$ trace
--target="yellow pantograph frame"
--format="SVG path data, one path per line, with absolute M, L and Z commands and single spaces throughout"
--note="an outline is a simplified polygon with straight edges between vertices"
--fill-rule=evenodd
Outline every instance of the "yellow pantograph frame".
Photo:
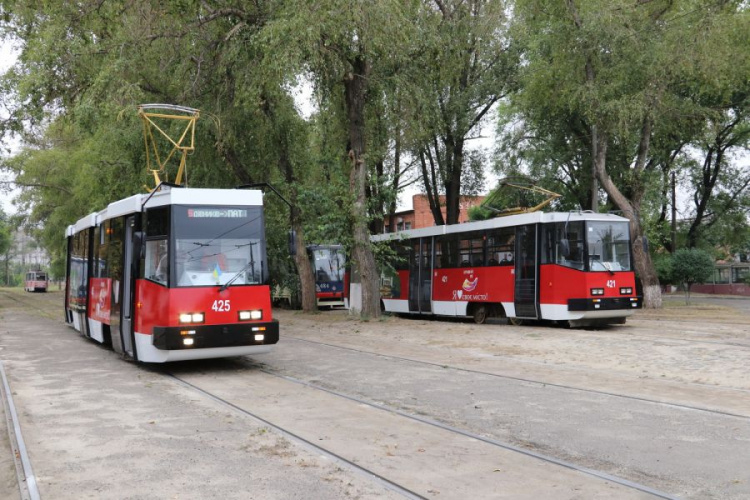
M 200 115 L 198 109 L 166 104 L 144 104 L 138 106 L 138 113 L 143 123 L 144 131 L 144 140 L 146 152 L 146 167 L 153 175 L 155 184 L 153 188 L 148 188 L 150 192 L 163 181 L 169 182 L 167 165 L 176 152 L 180 151 L 179 165 L 174 184 L 181 184 L 185 174 L 187 153 L 194 151 L 195 131 L 195 124 Z M 162 119 L 186 122 L 179 139 L 175 140 L 156 123 L 153 119 Z M 162 160 L 156 139 L 160 136 L 172 144 L 172 148 Z M 189 144 L 183 144 L 189 136 Z M 158 136 L 154 134 L 154 130 L 158 132 Z
M 561 194 L 550 191 L 534 184 L 524 185 L 520 183 L 504 180 L 499 183 L 499 187 L 482 202 L 481 206 L 488 209 L 494 213 L 496 217 L 529 213 L 537 211 L 549 204 L 556 199 L 561 197 Z M 540 203 L 532 207 L 512 207 L 504 209 L 496 209 L 489 206 L 494 199 L 498 189 L 506 186 L 522 190 L 526 190 L 538 194 L 542 194 L 548 197 Z

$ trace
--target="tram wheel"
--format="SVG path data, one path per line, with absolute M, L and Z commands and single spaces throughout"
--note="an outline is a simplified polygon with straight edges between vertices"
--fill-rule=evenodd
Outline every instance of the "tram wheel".
M 473 319 L 476 324 L 483 324 L 486 322 L 488 315 L 488 309 L 486 305 L 479 304 L 474 307 L 473 312 Z
M 524 325 L 524 321 L 525 320 L 513 317 L 511 318 L 507 318 L 509 319 L 509 323 L 514 326 L 520 326 Z

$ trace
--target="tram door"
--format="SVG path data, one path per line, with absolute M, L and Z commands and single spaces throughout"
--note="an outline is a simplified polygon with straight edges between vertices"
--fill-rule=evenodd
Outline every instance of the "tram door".
M 130 216 L 125 219 L 125 230 L 123 280 L 122 318 L 121 327 L 121 335 L 123 351 L 132 357 L 133 356 L 132 333 L 132 308 L 133 284 L 133 254 L 134 250 L 133 246 L 135 222 L 134 217 Z
M 537 251 L 537 225 L 524 225 L 516 228 L 515 251 L 516 255 L 515 264 L 515 313 L 517 317 L 537 319 L 537 264 L 538 260 Z
M 432 272 L 431 266 L 432 248 L 432 242 L 431 238 L 424 238 L 413 242 L 411 252 L 409 282 L 409 312 L 431 313 Z

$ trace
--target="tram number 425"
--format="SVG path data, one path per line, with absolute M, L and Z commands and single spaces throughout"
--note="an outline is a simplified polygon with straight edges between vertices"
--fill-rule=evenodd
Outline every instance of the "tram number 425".
M 229 299 L 225 300 L 215 300 L 211 308 L 213 311 L 222 312 L 227 312 L 231 310 L 231 306 L 230 301 Z

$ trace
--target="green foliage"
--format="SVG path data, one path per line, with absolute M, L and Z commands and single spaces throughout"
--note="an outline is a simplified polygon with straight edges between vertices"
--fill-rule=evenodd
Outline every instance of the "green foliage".
M 711 277 L 714 269 L 714 260 L 711 254 L 701 249 L 692 248 L 678 250 L 672 255 L 671 264 L 671 276 L 675 283 L 679 283 L 684 285 L 688 296 L 692 285 L 696 283 L 703 283 Z
M 0 256 L 5 256 L 12 243 L 11 234 L 11 228 L 8 222 L 8 219 L 1 207 L 0 210 Z
M 742 3 L 704 0 L 634 2 L 595 0 L 550 3 L 542 0 L 491 1 L 469 0 L 378 2 L 340 0 L 182 1 L 44 2 L 43 16 L 36 2 L 1 2 L 0 36 L 19 42 L 20 59 L 0 80 L 0 92 L 11 116 L 0 122 L 0 137 L 18 134 L 25 147 L 13 157 L 3 159 L 0 168 L 15 174 L 22 193 L 17 201 L 27 227 L 40 227 L 39 239 L 52 255 L 53 271 L 62 265 L 64 228 L 92 210 L 140 191 L 149 181 L 136 105 L 152 101 L 200 108 L 195 151 L 188 159 L 188 182 L 194 187 L 227 187 L 254 182 L 270 182 L 300 209 L 299 216 L 308 242 L 353 244 L 353 223 L 375 223 L 393 203 L 403 178 L 396 167 L 397 142 L 402 166 L 427 150 L 436 162 L 435 177 L 427 182 L 439 192 L 474 193 L 483 190 L 485 158 L 465 147 L 491 109 L 499 108 L 501 137 L 494 164 L 503 177 L 524 171 L 548 189 L 564 195 L 556 209 L 565 210 L 590 207 L 591 127 L 594 123 L 608 134 L 607 165 L 613 180 L 627 198 L 642 191 L 637 210 L 653 242 L 668 240 L 669 228 L 663 215 L 667 174 L 676 170 L 682 182 L 698 194 L 710 149 L 726 145 L 714 192 L 707 195 L 706 214 L 695 240 L 698 246 L 726 248 L 729 253 L 747 249 L 748 171 L 732 156 L 748 149 L 748 77 L 750 73 L 748 10 Z M 362 60 L 369 64 L 362 126 L 367 170 L 367 213 L 352 216 L 351 159 L 347 156 L 351 130 L 344 87 Z M 295 273 L 287 253 L 288 209 L 270 195 L 266 196 L 269 255 L 279 263 L 279 280 L 284 281 Z M 297 112 L 291 88 L 312 84 L 318 113 L 306 121 Z M 649 156 L 643 173 L 633 169 L 644 119 L 653 123 Z M 586 81 L 587 57 L 596 78 Z M 569 6 L 577 6 L 580 25 L 575 23 Z M 613 208 L 612 200 L 603 201 L 602 209 Z M 688 239 L 683 225 L 679 241 Z
M 669 284 L 674 283 L 674 280 L 672 272 L 672 263 L 673 259 L 671 255 L 667 254 L 659 254 L 654 257 L 654 264 L 660 283 L 665 284 Z

